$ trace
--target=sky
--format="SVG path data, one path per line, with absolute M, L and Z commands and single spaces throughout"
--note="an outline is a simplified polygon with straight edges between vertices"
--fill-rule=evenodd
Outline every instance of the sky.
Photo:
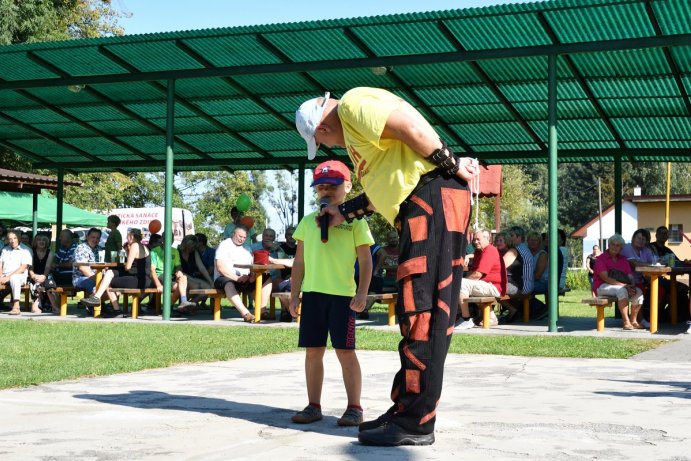
M 343 1 L 295 0 L 256 0 L 250 1 L 224 0 L 113 0 L 114 5 L 127 16 L 120 19 L 120 24 L 128 35 L 161 32 L 293 22 L 356 17 L 477 7 L 509 3 L 524 3 L 525 0 L 508 1 L 504 0 L 347 0 Z M 280 239 L 283 229 L 279 219 L 272 215 L 273 208 L 266 201 L 262 201 L 269 216 L 269 226 L 277 230 Z M 311 195 L 311 175 L 305 181 L 306 204 L 308 209 Z M 274 173 L 270 173 L 266 176 L 271 178 Z

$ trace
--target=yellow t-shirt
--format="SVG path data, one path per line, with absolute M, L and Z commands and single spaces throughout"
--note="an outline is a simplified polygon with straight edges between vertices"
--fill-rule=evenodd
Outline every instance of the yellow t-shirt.
M 316 292 L 341 296 L 354 296 L 356 292 L 356 284 L 354 278 L 354 266 L 357 256 L 356 247 L 363 245 L 372 245 L 374 241 L 367 222 L 363 219 L 357 219 L 350 223 L 344 222 L 337 226 L 329 228 L 328 243 L 321 242 L 321 229 L 316 225 L 315 217 L 318 213 L 314 212 L 302 218 L 293 235 L 294 239 L 303 242 L 304 260 L 304 276 L 302 286 L 302 292 Z
M 401 141 L 389 139 L 380 139 L 389 115 L 404 102 L 397 96 L 385 90 L 373 88 L 360 87 L 352 89 L 344 94 L 338 105 L 338 114 L 343 127 L 346 147 L 353 163 L 356 175 L 360 181 L 369 199 L 376 209 L 380 213 L 392 224 L 399 211 L 399 205 L 414 189 L 422 175 L 435 169 L 436 167 Z

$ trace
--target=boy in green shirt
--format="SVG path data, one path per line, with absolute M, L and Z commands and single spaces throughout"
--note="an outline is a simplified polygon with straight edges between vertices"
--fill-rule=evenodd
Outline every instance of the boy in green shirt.
M 320 227 L 316 223 L 318 211 L 302 218 L 293 236 L 298 244 L 292 268 L 290 310 L 291 316 L 296 317 L 302 291 L 302 305 L 298 346 L 306 348 L 305 372 L 309 405 L 293 416 L 291 421 L 302 424 L 311 423 L 322 419 L 320 400 L 323 381 L 323 359 L 328 333 L 340 363 L 348 400 L 347 410 L 337 422 L 340 426 L 357 426 L 363 421 L 363 411 L 360 405 L 361 383 L 361 371 L 355 351 L 355 314 L 364 310 L 372 269 L 372 262 L 369 247 L 374 242 L 366 220 L 358 220 L 329 228 L 328 241 L 322 243 Z M 337 161 L 322 162 L 315 170 L 312 184 L 320 200 L 328 200 L 329 205 L 340 205 L 352 187 L 350 172 L 344 163 Z M 357 257 L 360 269 L 357 291 L 354 279 L 354 264 Z

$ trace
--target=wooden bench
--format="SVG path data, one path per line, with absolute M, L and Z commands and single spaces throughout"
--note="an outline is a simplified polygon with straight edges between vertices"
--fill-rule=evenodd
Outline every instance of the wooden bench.
M 24 296 L 24 310 L 31 310 L 31 306 L 32 304 L 30 287 L 27 283 L 20 288 Z M 0 291 L 6 290 L 9 291 L 11 286 L 5 285 L 0 284 Z
M 387 323 L 390 327 L 396 325 L 395 307 L 397 300 L 397 293 L 381 293 L 377 294 L 367 294 L 367 302 L 380 302 L 387 305 L 387 315 L 388 319 Z M 280 299 L 289 301 L 290 297 L 290 292 L 281 292 L 279 293 L 272 293 L 271 297 L 275 299 Z M 300 317 L 301 304 L 298 307 L 298 316 L 297 320 L 299 324 Z
M 67 301 L 68 297 L 73 297 L 79 292 L 84 290 L 80 289 L 70 286 L 59 286 L 54 289 L 47 290 L 48 293 L 54 293 L 58 298 L 58 303 L 60 310 L 60 316 L 64 317 L 67 313 Z
M 466 302 L 469 304 L 476 304 L 482 313 L 483 318 L 482 329 L 489 329 L 491 321 L 490 310 L 494 304 L 498 304 L 502 298 L 488 297 L 467 297 L 469 298 L 464 298 L 464 302 Z M 507 296 L 506 299 L 510 299 Z
M 122 310 L 124 315 L 128 311 L 129 297 L 132 297 L 131 319 L 137 319 L 139 314 L 139 307 L 140 297 L 147 295 L 153 295 L 156 312 L 156 315 L 159 315 L 161 310 L 161 293 L 155 288 L 138 289 L 136 288 L 109 288 L 112 292 L 123 296 L 123 301 Z
M 604 323 L 605 325 L 604 316 L 604 309 L 617 302 L 617 297 L 599 296 L 598 297 L 592 298 L 583 299 L 581 302 L 597 308 L 597 331 L 600 332 L 604 330 Z
M 221 303 L 222 299 L 226 296 L 224 291 L 212 288 L 210 289 L 192 289 L 188 290 L 188 295 L 192 296 L 199 295 L 208 296 L 211 300 L 211 304 L 213 312 L 213 321 L 221 321 Z

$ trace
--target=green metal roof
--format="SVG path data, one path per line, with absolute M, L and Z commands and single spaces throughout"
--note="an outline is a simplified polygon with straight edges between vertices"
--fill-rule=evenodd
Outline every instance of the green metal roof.
M 691 161 L 691 0 L 560 0 L 545 2 L 420 13 L 27 44 L 0 47 L 0 144 L 32 160 L 37 167 L 92 171 L 145 171 L 165 168 L 166 82 L 175 78 L 175 169 L 275 169 L 306 164 L 305 144 L 293 127 L 294 112 L 301 102 L 330 90 L 336 98 L 354 86 L 373 86 L 391 89 L 420 109 L 456 151 L 501 163 L 542 162 L 547 158 L 547 56 L 557 54 L 559 161 L 589 161 L 613 159 Z M 346 157 L 344 150 L 322 150 L 315 162 L 331 156 Z M 78 94 L 68 91 L 66 85 L 86 85 Z M 387 68 L 383 74 L 373 68 Z

